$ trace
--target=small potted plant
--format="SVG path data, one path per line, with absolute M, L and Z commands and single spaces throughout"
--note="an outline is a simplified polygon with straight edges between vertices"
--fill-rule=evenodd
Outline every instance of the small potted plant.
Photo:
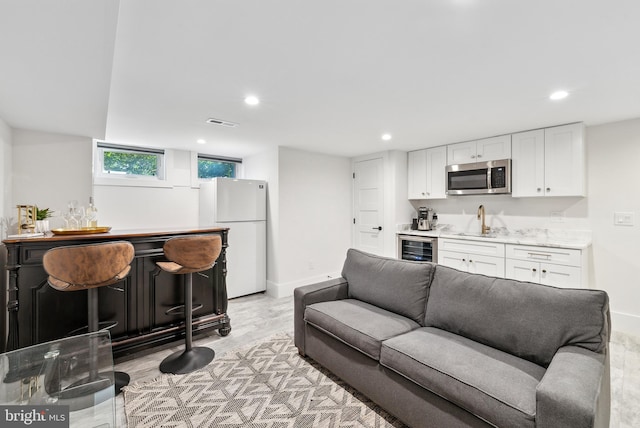
M 48 208 L 41 209 L 36 206 L 36 232 L 47 232 L 50 230 L 48 217 L 49 219 L 54 213 Z

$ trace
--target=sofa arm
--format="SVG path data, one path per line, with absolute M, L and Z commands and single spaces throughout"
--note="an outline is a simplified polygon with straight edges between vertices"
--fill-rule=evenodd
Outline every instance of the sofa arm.
M 294 342 L 300 354 L 304 356 L 304 314 L 306 306 L 320 302 L 344 299 L 348 297 L 348 284 L 345 278 L 337 278 L 310 285 L 299 287 L 294 290 Z
M 604 354 L 597 353 L 575 346 L 567 346 L 559 349 L 553 358 L 546 372 L 536 390 L 536 427 L 550 428 L 575 427 L 608 427 L 610 414 L 610 381 L 608 348 Z

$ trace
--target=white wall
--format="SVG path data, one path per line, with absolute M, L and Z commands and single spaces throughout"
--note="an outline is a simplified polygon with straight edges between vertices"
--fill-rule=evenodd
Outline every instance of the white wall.
M 115 185 L 96 184 L 93 189 L 95 203 L 98 209 L 98 221 L 100 225 L 110 226 L 116 229 L 151 229 L 181 227 L 189 228 L 198 226 L 198 187 L 191 187 L 191 151 L 166 150 L 165 155 L 167 182 L 167 187 L 139 187 L 127 185 Z
M 640 181 L 637 174 L 640 169 L 640 119 L 625 121 L 587 128 L 588 168 L 588 219 L 593 235 L 593 270 L 591 275 L 594 279 L 594 287 L 606 290 L 609 294 L 611 302 L 613 328 L 640 336 L 640 281 L 637 276 L 640 271 Z M 635 216 L 635 226 L 614 226 L 613 217 L 615 211 L 632 212 Z
M 351 243 L 351 161 L 347 158 L 320 154 L 286 148 L 281 148 L 279 155 L 279 211 L 280 233 L 280 285 L 307 283 L 339 274 L 347 251 Z
M 51 219 L 51 227 L 60 227 L 63 223 L 60 215 L 67 206 L 68 200 L 76 200 L 86 205 L 92 193 L 92 168 L 91 164 L 92 142 L 91 138 L 16 129 L 13 132 L 13 144 L 12 157 L 13 163 L 12 206 L 19 204 L 36 205 L 41 208 L 49 208 L 55 211 L 56 216 Z M 14 221 L 17 213 L 13 213 Z
M 276 150 L 242 160 L 246 178 L 263 179 L 268 180 L 268 229 L 267 244 L 268 248 L 267 293 L 276 297 L 290 295 L 295 287 L 308 284 L 339 275 L 344 261 L 345 254 L 351 243 L 351 164 L 348 158 L 326 155 L 281 147 Z
M 531 233 L 539 233 L 544 230 L 557 235 L 583 235 L 586 231 L 592 236 L 589 277 L 590 287 L 607 291 L 610 298 L 613 328 L 640 336 L 640 288 L 638 278 L 640 267 L 640 194 L 637 173 L 640 163 L 640 119 L 625 121 L 586 128 L 587 150 L 587 198 L 517 198 L 501 195 L 453 197 L 446 200 L 413 201 L 414 207 L 425 206 L 434 208 L 438 214 L 440 224 L 451 224 L 461 231 L 479 231 L 480 224 L 476 217 L 477 209 L 481 203 L 486 207 L 487 224 L 492 227 L 507 227 L 512 233 L 520 230 Z M 613 226 L 613 211 L 631 212 L 635 214 L 636 225 L 632 226 Z M 559 219 L 551 213 L 560 213 L 564 216 Z
M 0 239 L 4 239 L 8 233 L 6 229 L 10 217 L 15 215 L 12 208 L 12 200 L 11 196 L 12 186 L 12 130 L 0 117 Z
M 279 203 L 278 160 L 279 148 L 274 148 L 265 152 L 248 157 L 243 159 L 243 178 L 250 179 L 263 180 L 267 182 L 267 222 L 266 226 L 267 232 L 267 284 L 279 284 L 279 264 L 280 256 L 278 251 L 279 233 Z

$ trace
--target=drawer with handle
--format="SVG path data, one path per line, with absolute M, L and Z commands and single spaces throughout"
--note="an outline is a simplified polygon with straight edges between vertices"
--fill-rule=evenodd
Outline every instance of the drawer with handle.
M 530 246 L 507 244 L 505 250 L 507 259 L 511 259 L 549 263 L 573 266 L 581 266 L 582 261 L 582 251 L 578 249 L 572 249 L 549 247 Z

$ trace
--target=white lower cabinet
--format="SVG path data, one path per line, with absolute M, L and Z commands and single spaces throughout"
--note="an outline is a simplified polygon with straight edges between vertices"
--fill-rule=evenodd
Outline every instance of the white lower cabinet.
M 503 277 L 505 272 L 504 244 L 479 241 L 473 241 L 442 238 L 438 242 L 439 247 L 438 254 L 438 264 L 454 268 L 465 272 L 483 274 L 488 276 Z
M 519 280 L 566 288 L 588 288 L 587 261 L 587 249 L 574 249 L 497 243 L 486 240 L 481 241 L 446 238 L 440 238 L 438 242 L 438 264 L 457 269 L 466 272 L 483 274 L 489 276 Z
M 586 250 L 517 245 L 506 244 L 506 251 L 505 276 L 507 278 L 566 288 L 587 288 L 586 255 Z

